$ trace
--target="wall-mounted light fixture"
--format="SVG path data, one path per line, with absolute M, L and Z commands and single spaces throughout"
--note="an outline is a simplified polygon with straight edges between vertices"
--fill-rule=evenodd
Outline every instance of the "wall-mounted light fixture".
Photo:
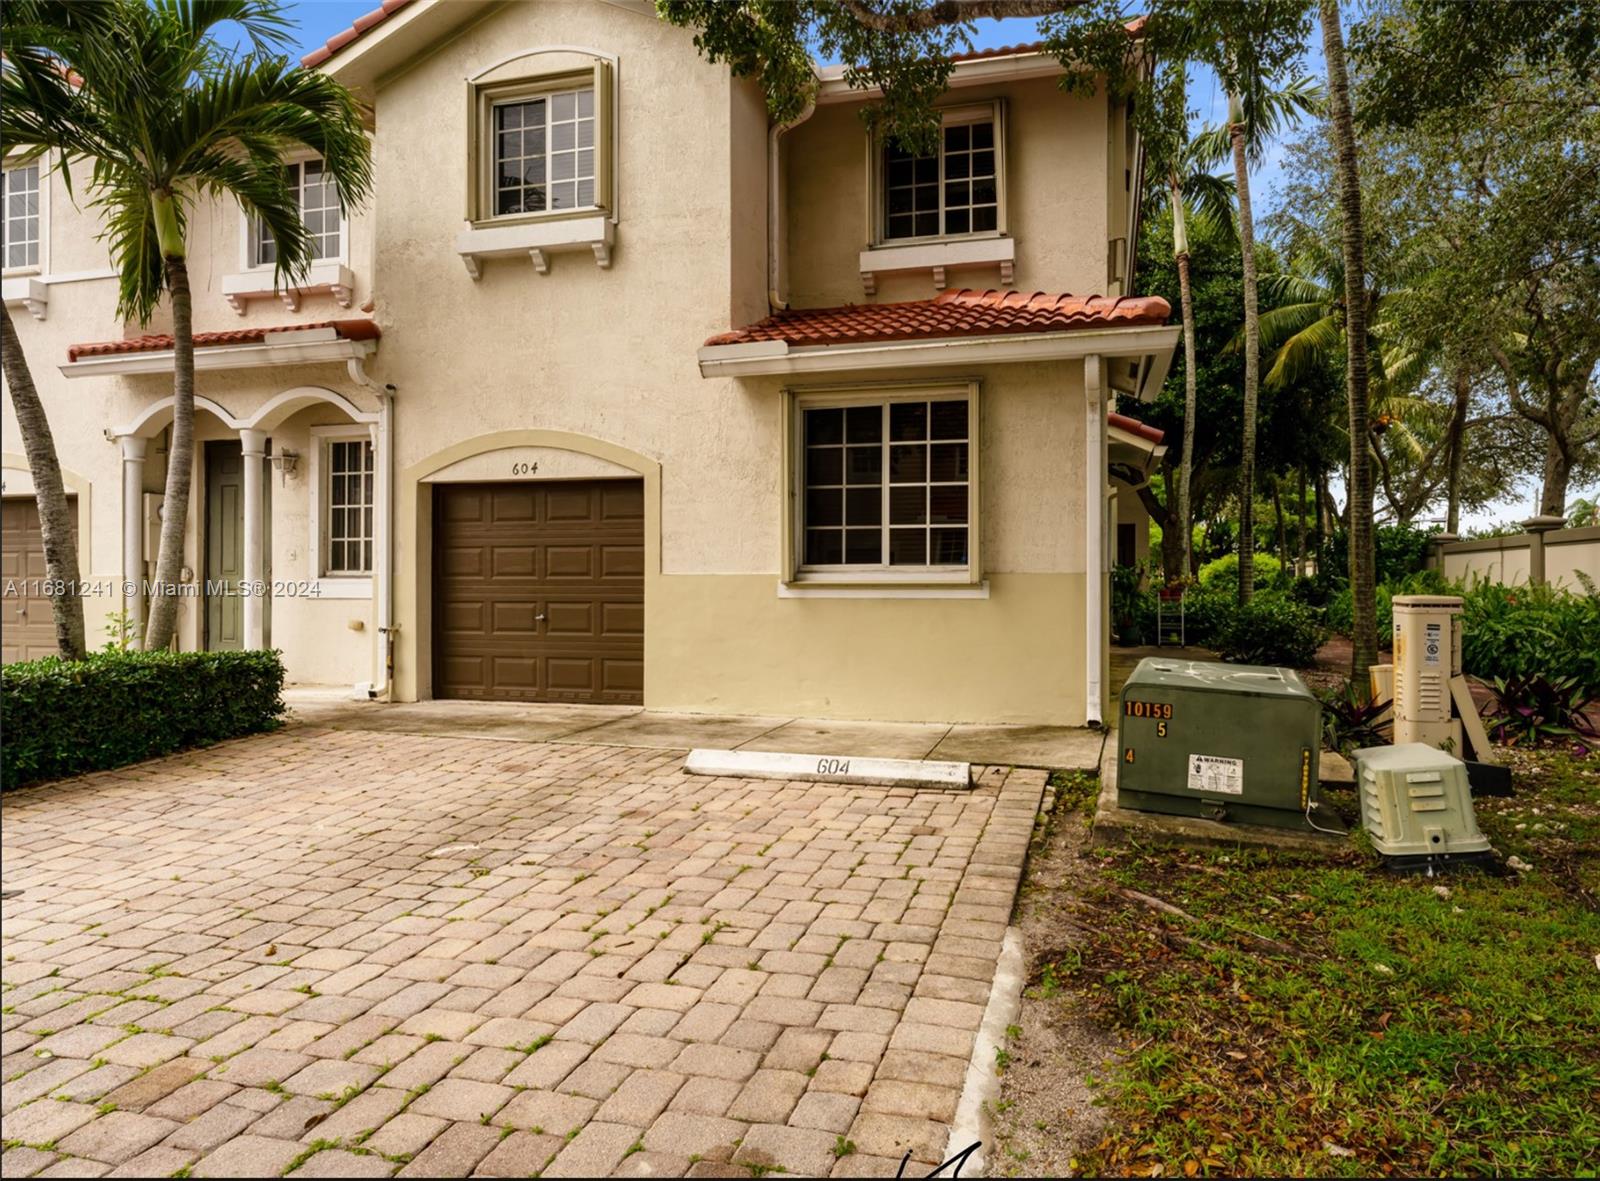
M 287 449 L 275 453 L 270 457 L 273 467 L 279 471 L 281 478 L 281 484 L 286 485 L 288 476 L 295 472 L 298 464 L 299 456 L 297 452 Z

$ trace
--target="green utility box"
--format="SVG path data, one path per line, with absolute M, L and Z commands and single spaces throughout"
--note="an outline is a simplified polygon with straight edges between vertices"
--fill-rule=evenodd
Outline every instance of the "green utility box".
M 1318 808 L 1318 771 L 1321 730 L 1321 704 L 1290 669 L 1146 657 L 1123 687 L 1119 720 L 1118 802 L 1121 807 L 1218 820 L 1310 830 L 1345 831 L 1335 816 Z
M 1441 862 L 1493 860 L 1490 842 L 1477 827 L 1465 763 L 1450 754 L 1421 742 L 1360 749 L 1353 755 L 1363 821 L 1374 848 L 1387 865 L 1399 869 L 1424 869 Z

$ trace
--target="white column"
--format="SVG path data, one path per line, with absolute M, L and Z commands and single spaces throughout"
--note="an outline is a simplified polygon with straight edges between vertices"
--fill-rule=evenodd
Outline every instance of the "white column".
M 393 689 L 390 657 L 393 647 L 393 487 L 394 412 L 392 387 L 379 391 L 380 417 L 374 428 L 375 485 L 374 570 L 377 609 L 375 685 L 392 700 Z
M 264 489 L 266 432 L 253 429 L 242 429 L 240 433 L 243 461 L 243 549 L 244 581 L 248 584 L 242 597 L 244 645 L 247 649 L 265 648 L 264 609 L 265 554 L 264 549 L 265 522 Z
M 124 584 L 123 607 L 135 645 L 143 635 L 143 616 L 145 567 L 144 562 L 143 478 L 147 444 L 146 438 L 123 434 L 119 437 L 123 464 L 123 574 Z
M 1102 670 L 1106 655 L 1104 586 L 1105 582 L 1104 561 L 1106 513 L 1106 449 L 1103 377 L 1103 359 L 1098 355 L 1089 355 L 1084 360 L 1085 409 L 1084 449 L 1085 601 L 1086 723 L 1097 726 L 1102 724 Z

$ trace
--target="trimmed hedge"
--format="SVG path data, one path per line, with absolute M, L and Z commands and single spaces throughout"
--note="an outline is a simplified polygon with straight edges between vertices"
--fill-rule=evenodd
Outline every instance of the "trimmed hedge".
M 1267 591 L 1255 594 L 1247 605 L 1236 608 L 1212 643 L 1223 660 L 1236 663 L 1303 668 L 1314 664 L 1317 651 L 1327 637 L 1317 611 L 1279 592 Z
M 278 652 L 172 652 L 103 652 L 74 663 L 53 658 L 5 666 L 0 672 L 0 721 L 5 737 L 0 747 L 0 783 L 6 788 L 117 767 L 177 751 L 276 728 L 281 724 L 284 669 Z

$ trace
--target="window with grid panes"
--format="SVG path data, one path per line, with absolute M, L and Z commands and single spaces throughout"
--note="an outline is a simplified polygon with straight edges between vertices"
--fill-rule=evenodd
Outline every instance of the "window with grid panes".
M 995 119 L 989 118 L 978 121 L 947 122 L 941 129 L 939 147 L 932 155 L 916 156 L 891 140 L 885 147 L 883 159 L 884 239 L 890 240 L 992 232 L 999 228 L 999 190 Z
M 335 440 L 327 442 L 326 543 L 323 558 L 323 575 L 370 575 L 372 568 L 374 484 L 374 452 L 368 439 Z
M 495 216 L 593 207 L 596 203 L 595 94 L 593 87 L 556 92 L 493 105 L 494 145 L 494 179 L 493 212 Z
M 290 187 L 295 192 L 302 218 L 311 241 L 313 260 L 340 258 L 342 248 L 342 216 L 335 187 L 321 160 L 308 160 L 286 166 Z M 252 266 L 271 266 L 277 264 L 276 243 L 265 223 L 258 217 L 252 220 Z
M 5 268 L 35 267 L 39 265 L 40 227 L 40 171 L 37 163 L 23 167 L 3 169 L 3 258 Z
M 957 568 L 969 565 L 971 513 L 970 456 L 973 405 L 968 398 L 899 400 L 834 407 L 802 407 L 801 416 L 803 503 L 801 565 L 826 569 L 903 568 Z

